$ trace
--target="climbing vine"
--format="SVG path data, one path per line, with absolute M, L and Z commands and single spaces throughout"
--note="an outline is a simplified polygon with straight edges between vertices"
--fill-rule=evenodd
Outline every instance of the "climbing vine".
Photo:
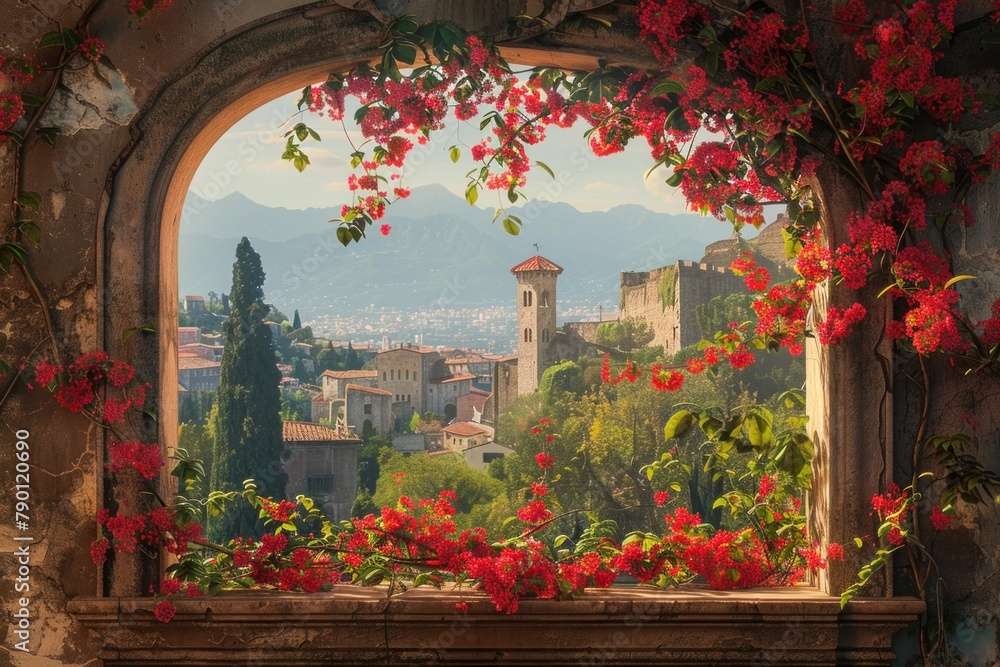
M 663 310 L 666 311 L 668 307 L 673 307 L 676 302 L 676 293 L 675 295 L 677 281 L 676 272 L 676 267 L 673 266 L 663 267 L 663 269 L 658 286 L 658 292 Z

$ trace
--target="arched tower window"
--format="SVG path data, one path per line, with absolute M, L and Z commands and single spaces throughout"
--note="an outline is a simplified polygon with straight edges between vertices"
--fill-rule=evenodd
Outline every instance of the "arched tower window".
M 541 342 L 545 343 L 549 342 L 549 331 L 546 327 L 546 329 L 543 329 L 541 336 Z
M 546 290 L 541 293 L 539 304 L 540 307 L 549 307 L 549 298 L 548 291 Z
M 532 292 L 529 290 L 525 290 L 523 294 L 523 306 L 528 307 L 532 306 L 533 299 L 532 296 Z
M 524 329 L 523 338 L 524 342 L 528 343 L 532 342 L 532 332 L 530 328 L 526 328 Z

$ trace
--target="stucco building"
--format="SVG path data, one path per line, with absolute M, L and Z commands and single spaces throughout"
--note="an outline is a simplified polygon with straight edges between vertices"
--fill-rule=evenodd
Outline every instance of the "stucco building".
M 219 387 L 221 368 L 220 362 L 214 361 L 197 356 L 186 356 L 178 359 L 178 382 L 186 389 L 190 391 L 215 390 Z
M 300 494 L 310 497 L 319 505 L 330 520 L 339 521 L 350 517 L 350 511 L 357 494 L 357 455 L 362 442 L 352 431 L 332 429 L 322 425 L 304 422 L 282 422 L 282 436 L 287 455 L 283 462 L 283 469 L 288 478 L 286 485 L 286 496 L 291 499 Z
M 345 398 L 345 391 L 348 384 L 370 387 L 378 387 L 377 376 L 377 371 L 363 370 L 335 371 L 326 370 L 320 376 L 323 395 L 327 400 L 336 400 Z
M 376 432 L 383 434 L 391 434 L 394 429 L 394 417 L 392 411 L 392 395 L 389 391 L 364 385 L 348 384 L 345 388 L 345 416 L 348 427 L 361 434 Z

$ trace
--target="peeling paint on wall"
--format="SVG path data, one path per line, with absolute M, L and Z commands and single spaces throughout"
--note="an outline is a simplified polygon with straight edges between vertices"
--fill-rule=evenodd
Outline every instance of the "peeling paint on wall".
M 100 62 L 88 62 L 78 56 L 64 72 L 59 86 L 53 96 L 52 102 L 40 121 L 41 126 L 58 127 L 64 136 L 71 136 L 82 130 L 96 130 L 107 124 L 118 126 L 126 125 L 139 113 L 134 96 L 119 72 Z

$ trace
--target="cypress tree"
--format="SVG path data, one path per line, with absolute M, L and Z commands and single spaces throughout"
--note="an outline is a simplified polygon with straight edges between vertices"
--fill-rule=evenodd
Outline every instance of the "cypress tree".
M 244 479 L 256 479 L 258 494 L 279 497 L 284 497 L 285 478 L 280 459 L 283 447 L 279 383 L 281 379 L 269 327 L 264 323 L 268 310 L 263 301 L 264 274 L 259 256 L 244 236 L 236 249 L 232 288 L 229 298 L 230 314 L 223 326 L 225 339 L 217 401 L 218 407 L 211 474 L 211 489 L 221 491 L 242 491 Z M 236 536 L 256 536 L 256 513 L 245 502 L 239 501 L 233 509 L 211 521 L 209 534 L 212 539 L 223 543 Z
M 296 309 L 294 312 L 292 327 L 292 331 L 296 331 L 302 328 L 301 322 L 298 310 Z

